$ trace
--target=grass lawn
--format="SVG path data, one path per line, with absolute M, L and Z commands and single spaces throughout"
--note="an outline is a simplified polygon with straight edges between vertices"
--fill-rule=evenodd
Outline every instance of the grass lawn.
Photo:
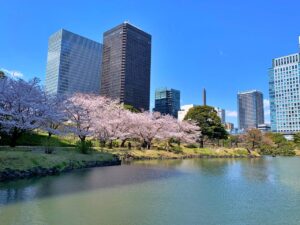
M 96 151 L 89 154 L 82 154 L 77 151 L 73 148 L 61 148 L 57 149 L 54 153 L 50 154 L 45 154 L 43 150 L 38 148 L 32 148 L 16 147 L 18 148 L 0 147 L 0 172 L 1 172 L 8 168 L 14 170 L 27 170 L 31 168 L 37 167 L 48 168 L 56 168 L 62 170 L 71 163 L 76 167 L 80 168 L 85 162 L 92 161 L 112 161 L 115 157 L 110 153 L 104 153 Z

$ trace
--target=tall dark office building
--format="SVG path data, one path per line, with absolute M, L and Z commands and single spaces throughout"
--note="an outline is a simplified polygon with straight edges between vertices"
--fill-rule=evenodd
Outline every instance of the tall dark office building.
M 103 60 L 102 67 L 101 90 L 101 95 L 103 95 L 119 101 L 119 102 L 131 105 L 138 109 L 149 110 L 150 94 L 150 78 L 151 56 L 151 35 L 128 23 L 125 22 L 104 33 L 103 42 Z
M 263 124 L 264 122 L 264 114 L 263 99 L 263 95 L 260 91 L 252 90 L 254 91 L 250 91 L 238 93 L 238 121 L 239 129 L 242 130 L 246 130 L 252 128 L 257 128 L 259 124 Z
M 173 116 L 176 118 L 178 118 L 178 112 L 180 109 L 180 92 L 179 90 L 164 88 L 159 88 L 161 89 L 156 89 L 155 94 L 155 109 L 154 107 L 153 111 L 159 112 L 162 114 L 168 114 Z

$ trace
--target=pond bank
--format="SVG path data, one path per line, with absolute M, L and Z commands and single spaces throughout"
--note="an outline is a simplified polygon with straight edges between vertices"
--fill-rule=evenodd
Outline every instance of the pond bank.
M 51 154 L 45 154 L 41 147 L 20 147 L 16 148 L 0 148 L 0 182 L 4 181 L 43 176 L 49 176 L 80 169 L 97 167 L 121 165 L 121 161 L 144 160 L 157 160 L 197 158 L 255 158 L 261 156 L 254 150 L 250 155 L 247 150 L 243 148 L 183 148 L 179 151 L 153 150 L 131 150 L 115 148 L 116 149 L 98 149 L 88 154 L 81 154 L 73 148 L 58 148 Z
M 204 149 L 196 148 L 193 149 L 189 148 L 185 148 L 180 151 L 153 150 L 133 150 L 119 149 L 105 150 L 105 152 L 113 153 L 114 154 L 124 161 L 137 160 L 171 159 L 177 159 L 200 158 L 253 158 L 260 157 L 260 154 L 255 151 L 253 151 L 250 155 L 247 150 L 242 148 L 231 148 L 233 149 L 225 148 L 218 148 L 214 149 L 208 148 L 202 148 Z
M 46 154 L 41 151 L 2 150 L 0 153 L 0 181 L 4 181 L 27 178 L 43 176 L 57 175 L 61 173 L 68 172 L 75 170 L 87 168 L 108 166 L 121 165 L 119 158 L 109 153 L 105 153 L 95 152 L 86 155 L 79 153 L 74 150 L 60 150 L 56 151 L 52 154 Z

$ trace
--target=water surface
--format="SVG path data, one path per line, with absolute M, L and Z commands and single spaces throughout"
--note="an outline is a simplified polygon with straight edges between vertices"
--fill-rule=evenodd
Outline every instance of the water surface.
M 300 157 L 280 157 L 274 158 L 269 157 L 260 159 L 196 159 L 135 162 L 129 165 L 93 169 L 80 171 L 59 176 L 17 181 L 0 184 L 0 225 L 17 225 L 21 224 L 36 225 L 141 225 L 196 225 L 200 224 L 207 225 L 292 225 L 300 224 Z

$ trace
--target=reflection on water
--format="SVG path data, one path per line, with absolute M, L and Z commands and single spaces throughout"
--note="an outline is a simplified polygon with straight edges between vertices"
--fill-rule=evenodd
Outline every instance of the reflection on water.
M 49 197 L 59 195 L 72 194 L 72 193 L 88 191 L 101 188 L 106 188 L 143 182 L 154 179 L 161 179 L 181 175 L 179 171 L 170 170 L 163 168 L 153 168 L 149 169 L 146 167 L 135 167 L 127 165 L 120 166 L 89 169 L 87 169 L 68 174 L 64 174 L 57 176 L 38 178 L 27 180 L 14 181 L 0 184 L 0 205 L 11 203 L 18 201 L 27 201 L 36 198 Z
M 269 157 L 258 159 L 201 159 L 137 161 L 128 165 L 84 170 L 59 176 L 17 181 L 0 184 L 0 224 L 6 225 L 29 224 L 35 225 L 40 224 L 44 225 L 61 224 L 65 225 L 74 224 L 88 224 L 128 225 L 151 224 L 163 225 L 168 224 L 176 225 L 183 224 L 223 224 L 228 225 L 253 224 L 290 224 L 300 224 L 300 217 L 299 213 L 300 205 L 300 158 L 281 157 L 273 158 Z

